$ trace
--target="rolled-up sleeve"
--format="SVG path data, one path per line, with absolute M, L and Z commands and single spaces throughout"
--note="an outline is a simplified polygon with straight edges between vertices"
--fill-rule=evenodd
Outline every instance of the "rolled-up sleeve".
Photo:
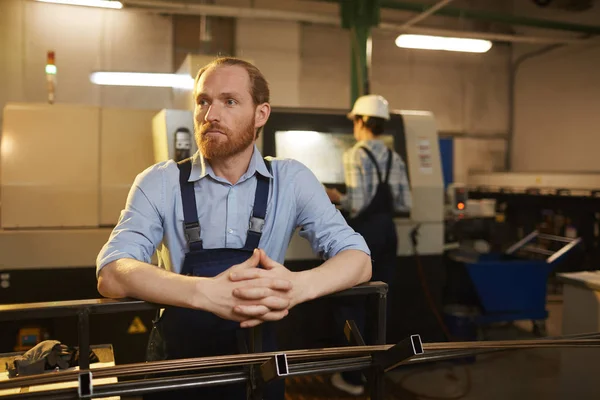
M 96 264 L 96 275 L 107 263 L 123 258 L 130 258 L 149 263 L 157 247 L 163 239 L 164 185 L 163 170 L 157 165 L 149 168 L 137 176 L 129 192 L 124 210 L 120 213 L 120 217 L 107 242 L 103 247 L 97 257 Z
M 297 218 L 297 223 L 300 228 L 299 235 L 310 242 L 313 252 L 323 259 L 329 259 L 344 250 L 354 249 L 362 251 L 370 256 L 370 251 L 363 237 L 352 229 L 341 214 L 330 201 L 324 188 L 313 173 L 301 163 L 294 161 L 294 166 L 297 171 L 294 178 L 294 184 Z

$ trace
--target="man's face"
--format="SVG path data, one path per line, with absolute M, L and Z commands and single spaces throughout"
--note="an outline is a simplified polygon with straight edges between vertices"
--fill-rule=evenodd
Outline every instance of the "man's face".
M 196 86 L 196 102 L 194 114 L 195 134 L 198 146 L 203 156 L 208 159 L 223 158 L 237 154 L 254 144 L 256 125 L 255 116 L 257 108 L 254 104 L 250 91 L 250 79 L 246 70 L 239 66 L 219 66 L 208 70 L 203 73 Z

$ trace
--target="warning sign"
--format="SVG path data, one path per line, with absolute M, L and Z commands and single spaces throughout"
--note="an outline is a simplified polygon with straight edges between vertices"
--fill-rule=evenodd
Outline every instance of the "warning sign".
M 432 159 L 432 154 L 431 145 L 429 139 L 424 137 L 419 137 L 417 143 L 418 149 L 418 153 L 420 169 L 421 173 L 427 174 L 431 174 L 433 172 Z
M 146 333 L 147 329 L 140 318 L 136 316 L 132 321 L 128 329 L 128 333 L 131 334 L 139 334 Z

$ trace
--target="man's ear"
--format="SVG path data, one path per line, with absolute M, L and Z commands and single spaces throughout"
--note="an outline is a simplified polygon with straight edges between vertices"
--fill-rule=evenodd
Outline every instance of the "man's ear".
M 270 115 L 271 109 L 270 104 L 268 103 L 264 103 L 257 106 L 255 112 L 255 129 L 259 129 L 265 125 Z

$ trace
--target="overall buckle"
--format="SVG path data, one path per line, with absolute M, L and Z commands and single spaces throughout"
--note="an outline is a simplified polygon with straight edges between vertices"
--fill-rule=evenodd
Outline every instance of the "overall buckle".
M 187 238 L 188 243 L 196 242 L 200 242 L 201 240 L 200 236 L 201 234 L 201 229 L 199 223 L 195 223 L 189 224 L 185 224 L 185 229 L 184 227 L 185 234 L 186 240 Z
M 252 216 L 250 219 L 249 226 L 249 231 L 261 234 L 265 223 L 264 219 Z

